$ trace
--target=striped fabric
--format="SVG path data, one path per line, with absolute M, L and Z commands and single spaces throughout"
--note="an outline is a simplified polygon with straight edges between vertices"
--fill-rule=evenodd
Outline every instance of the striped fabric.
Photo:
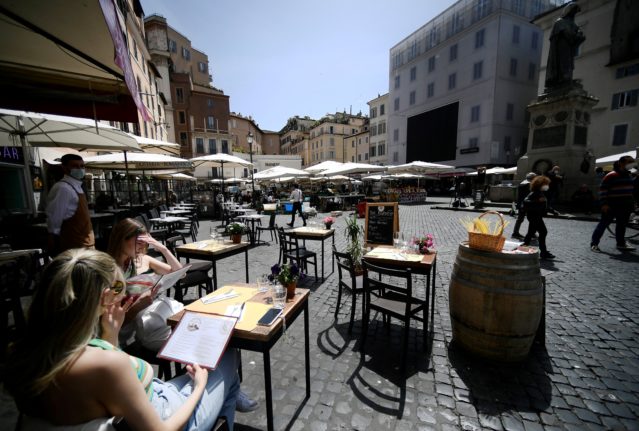
M 632 209 L 634 205 L 633 192 L 633 180 L 629 173 L 626 172 L 612 171 L 605 176 L 602 181 L 599 192 L 601 204 L 604 205 L 612 205 L 616 207 L 628 207 Z
M 153 393 L 152 390 L 152 385 L 154 374 L 152 367 L 145 361 L 136 357 L 128 355 L 132 365 L 136 373 L 138 379 L 142 384 L 149 399 L 151 399 Z M 89 342 L 89 346 L 100 348 L 104 350 L 111 350 L 122 351 L 105 340 L 95 338 Z

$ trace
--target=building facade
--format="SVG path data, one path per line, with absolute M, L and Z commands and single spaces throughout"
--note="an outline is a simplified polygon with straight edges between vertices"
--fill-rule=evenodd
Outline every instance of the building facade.
M 310 161 L 309 166 L 329 160 L 344 162 L 348 161 L 344 139 L 349 136 L 359 133 L 364 130 L 368 131 L 368 118 L 363 116 L 343 113 L 337 113 L 328 115 L 319 120 L 311 129 L 309 138 L 310 150 Z
M 206 54 L 192 47 L 189 39 L 168 25 L 165 18 L 157 15 L 152 15 L 144 19 L 147 35 L 147 42 L 153 61 L 162 76 L 166 72 L 169 78 L 168 88 L 164 84 L 164 91 L 168 90 L 168 101 L 171 108 L 167 114 L 172 114 L 172 121 L 166 121 L 173 130 L 172 135 L 180 146 L 181 157 L 190 158 L 219 152 L 232 153 L 232 137 L 229 132 L 229 97 L 223 91 L 212 86 L 212 77 L 209 72 L 209 62 Z
M 512 165 L 525 150 L 527 135 L 526 105 L 536 96 L 542 45 L 542 31 L 529 20 L 560 3 L 552 0 L 513 1 L 460 0 L 390 49 L 387 143 L 388 164 L 398 164 L 418 160 L 462 166 L 493 165 Z
M 369 115 L 370 122 L 369 129 L 369 133 L 370 147 L 368 151 L 369 155 L 369 163 L 373 164 L 384 165 L 388 164 L 387 151 L 387 125 L 388 117 L 387 113 L 388 107 L 389 94 L 387 93 L 367 102 L 370 108 Z
M 246 117 L 232 112 L 230 115 L 228 128 L 232 137 L 233 151 L 243 153 L 250 154 L 251 150 L 254 155 L 263 153 L 262 145 L 264 140 L 264 132 L 254 120 L 251 116 Z M 252 146 L 249 146 L 248 139 L 249 133 L 253 135 L 253 139 Z
M 345 156 L 342 162 L 366 163 L 370 163 L 369 157 L 370 145 L 370 136 L 368 130 L 362 130 L 344 138 L 344 148 Z
M 288 119 L 287 124 L 279 131 L 280 145 L 280 154 L 285 155 L 296 155 L 301 157 L 303 167 L 307 166 L 310 159 L 310 143 L 309 145 L 310 130 L 317 121 L 307 117 L 294 116 Z
M 576 57 L 573 78 L 580 80 L 585 90 L 600 100 L 593 108 L 591 114 L 591 122 L 588 132 L 587 144 L 597 158 L 633 150 L 639 147 L 639 46 L 639 2 L 612 0 L 582 0 L 578 2 L 581 11 L 576 16 L 576 23 L 582 30 L 587 39 L 580 46 Z M 561 14 L 563 8 L 559 7 L 537 18 L 534 22 L 541 27 L 544 32 L 542 58 L 538 87 L 540 93 L 544 91 L 546 69 L 549 47 L 549 35 L 555 21 Z

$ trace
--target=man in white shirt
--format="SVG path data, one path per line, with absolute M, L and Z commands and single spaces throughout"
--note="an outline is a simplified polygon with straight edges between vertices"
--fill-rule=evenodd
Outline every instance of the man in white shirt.
M 296 210 L 298 212 L 303 221 L 303 225 L 306 226 L 306 220 L 302 211 L 303 194 L 298 185 L 294 183 L 293 190 L 290 195 L 289 200 L 293 202 L 292 218 L 290 223 L 286 224 L 290 227 L 294 226 Z
M 75 154 L 66 154 L 60 159 L 65 176 L 53 186 L 48 194 L 48 203 L 46 208 L 49 237 L 48 247 L 50 255 L 54 256 L 63 251 L 73 248 L 93 248 L 95 243 L 94 236 L 87 199 L 82 188 L 83 181 L 85 174 L 83 158 Z

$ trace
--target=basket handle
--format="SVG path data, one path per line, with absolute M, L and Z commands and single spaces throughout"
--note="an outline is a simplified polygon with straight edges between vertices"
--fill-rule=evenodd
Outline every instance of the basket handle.
M 481 218 L 489 214 L 493 214 L 498 216 L 500 220 L 501 226 L 500 224 L 500 229 L 499 233 L 496 234 L 496 236 L 501 236 L 503 233 L 505 226 L 505 224 L 503 216 L 499 212 L 493 211 L 487 211 L 483 213 L 477 218 Z

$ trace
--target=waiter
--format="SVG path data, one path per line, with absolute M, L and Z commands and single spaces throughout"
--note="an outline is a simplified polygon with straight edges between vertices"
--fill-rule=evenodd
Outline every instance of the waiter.
M 47 225 L 49 234 L 48 245 L 50 255 L 54 256 L 66 250 L 73 248 L 93 248 L 95 243 L 93 230 L 86 196 L 82 188 L 85 173 L 83 158 L 75 154 L 66 154 L 61 159 L 61 165 L 65 175 L 60 181 L 53 185 L 49 194 L 46 210 L 47 216 Z
M 303 225 L 306 226 L 306 221 L 302 210 L 303 194 L 298 185 L 294 183 L 293 190 L 290 195 L 289 200 L 293 202 L 292 218 L 290 223 L 286 224 L 291 228 L 294 224 L 296 211 L 298 212 L 303 221 Z

